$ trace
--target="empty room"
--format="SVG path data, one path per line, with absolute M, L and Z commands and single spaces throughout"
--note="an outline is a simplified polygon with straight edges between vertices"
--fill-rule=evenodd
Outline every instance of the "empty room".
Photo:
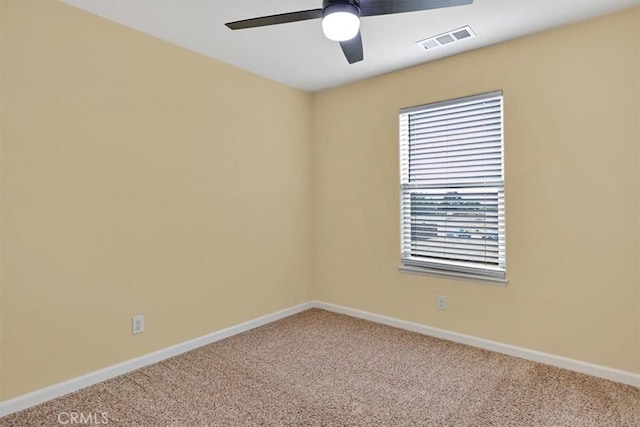
M 640 426 L 640 0 L 0 0 L 0 426 L 110 425 L 135 426 Z

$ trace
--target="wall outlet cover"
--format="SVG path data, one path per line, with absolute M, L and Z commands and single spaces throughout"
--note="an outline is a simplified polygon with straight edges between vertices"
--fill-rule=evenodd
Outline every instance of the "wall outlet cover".
M 132 318 L 132 334 L 139 334 L 143 332 L 144 332 L 144 316 L 142 315 L 137 315 Z

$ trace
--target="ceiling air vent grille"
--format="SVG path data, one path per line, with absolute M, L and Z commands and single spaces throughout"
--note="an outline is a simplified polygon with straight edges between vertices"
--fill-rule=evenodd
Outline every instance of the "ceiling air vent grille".
M 439 47 L 457 42 L 461 40 L 477 37 L 476 36 L 469 26 L 461 28 L 457 29 L 441 34 L 416 42 L 417 44 L 421 46 L 426 50 L 432 50 Z

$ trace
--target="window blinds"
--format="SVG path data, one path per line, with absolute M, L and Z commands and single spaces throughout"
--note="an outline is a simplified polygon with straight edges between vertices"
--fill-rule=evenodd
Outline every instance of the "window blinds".
M 486 94 L 401 110 L 400 115 L 401 201 L 402 231 L 402 265 L 505 278 L 505 231 L 503 165 L 503 109 L 501 91 Z

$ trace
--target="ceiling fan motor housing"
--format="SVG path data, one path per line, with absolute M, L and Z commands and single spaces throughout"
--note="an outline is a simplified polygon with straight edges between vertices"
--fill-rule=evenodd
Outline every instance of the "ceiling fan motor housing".
M 328 14 L 338 12 L 347 12 L 352 14 L 360 18 L 360 9 L 358 0 L 323 0 L 323 18 Z

